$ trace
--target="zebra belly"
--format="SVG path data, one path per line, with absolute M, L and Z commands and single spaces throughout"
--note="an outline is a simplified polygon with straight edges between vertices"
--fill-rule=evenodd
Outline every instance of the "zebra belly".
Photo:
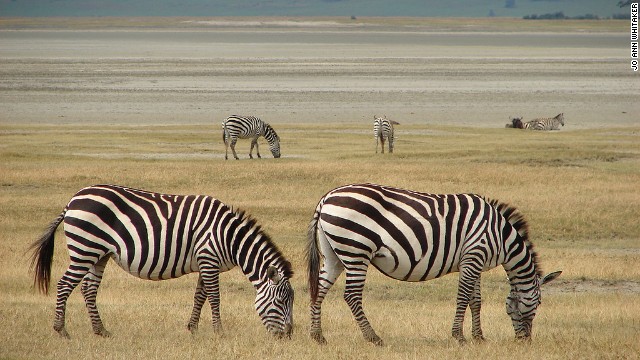
M 407 261 L 402 261 L 398 262 L 396 256 L 387 248 L 383 248 L 375 253 L 371 263 L 381 272 L 387 276 L 398 280 L 414 282 L 425 281 L 437 278 L 458 271 L 458 266 L 457 261 L 443 261 L 443 257 L 436 257 L 431 263 L 431 267 L 428 266 L 430 262 L 428 257 L 423 257 L 414 265 Z M 441 269 L 448 269 L 442 272 Z
M 111 254 L 112 259 L 121 269 L 134 276 L 143 279 L 154 280 L 154 281 L 171 279 L 180 277 L 193 272 L 198 272 L 197 264 L 188 261 L 183 268 L 182 266 L 177 268 L 169 267 L 163 270 L 160 266 L 150 270 L 139 269 L 133 266 L 120 256 L 116 254 Z

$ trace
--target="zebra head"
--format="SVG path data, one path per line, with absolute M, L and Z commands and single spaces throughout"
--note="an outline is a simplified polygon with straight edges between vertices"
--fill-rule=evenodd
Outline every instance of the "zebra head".
M 265 123 L 265 138 L 268 142 L 269 144 L 270 150 L 274 158 L 280 158 L 281 155 L 280 150 L 279 136 L 278 135 L 275 131 L 270 125 Z
M 558 120 L 562 126 L 566 125 L 564 123 L 564 115 L 565 114 L 561 113 L 559 114 L 555 117 Z
M 280 158 L 281 156 L 280 149 L 279 138 L 276 134 L 275 137 L 275 139 L 270 143 L 269 144 L 271 152 L 274 158 Z
M 267 271 L 265 281 L 258 287 L 255 304 L 256 309 L 263 323 L 269 332 L 280 338 L 285 337 L 290 338 L 293 332 L 293 313 L 294 291 L 288 279 L 291 275 L 289 270 L 278 270 L 276 267 L 270 266 Z
M 525 284 L 511 285 L 511 290 L 506 301 L 506 312 L 511 318 L 515 333 L 517 339 L 530 340 L 532 331 L 532 322 L 536 315 L 537 309 L 541 302 L 541 296 L 540 287 L 558 277 L 562 271 L 557 271 L 547 275 L 543 278 L 536 274 L 531 284 Z

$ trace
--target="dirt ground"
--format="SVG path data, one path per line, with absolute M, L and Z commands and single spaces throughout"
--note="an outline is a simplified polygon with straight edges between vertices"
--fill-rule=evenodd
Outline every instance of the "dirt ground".
M 132 124 L 218 124 L 229 114 L 253 114 L 271 123 L 370 122 L 375 114 L 384 114 L 400 122 L 422 124 L 453 124 L 482 127 L 504 127 L 510 116 L 522 116 L 527 119 L 565 114 L 566 130 L 638 124 L 640 85 L 638 74 L 630 70 L 628 33 L 620 32 L 576 31 L 552 33 L 544 32 L 451 31 L 407 26 L 355 27 L 324 21 L 265 26 L 261 23 L 220 21 L 194 21 L 178 29 L 157 27 L 151 28 L 114 29 L 110 28 L 66 29 L 58 24 L 56 29 L 0 29 L 0 122 L 7 124 L 69 123 Z

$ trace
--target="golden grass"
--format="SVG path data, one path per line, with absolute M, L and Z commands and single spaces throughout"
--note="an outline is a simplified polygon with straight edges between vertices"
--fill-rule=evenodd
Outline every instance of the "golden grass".
M 587 358 L 632 358 L 640 352 L 638 341 L 640 294 L 640 221 L 640 156 L 639 127 L 538 133 L 507 129 L 487 129 L 403 124 L 399 129 L 395 154 L 376 155 L 369 124 L 278 124 L 284 158 L 272 159 L 263 141 L 263 160 L 247 160 L 248 141 L 238 142 L 240 161 L 224 161 L 217 127 L 205 125 L 173 126 L 114 126 L 50 125 L 33 126 L 0 124 L 0 320 L 0 358 L 197 358 L 391 358 L 502 358 L 543 359 Z M 303 256 L 307 223 L 320 196 L 337 185 L 362 181 L 375 182 L 429 192 L 475 192 L 516 205 L 525 215 L 545 271 L 564 270 L 557 284 L 549 286 L 534 325 L 534 340 L 529 344 L 515 343 L 509 318 L 503 310 L 508 287 L 503 269 L 495 269 L 483 275 L 483 326 L 488 341 L 460 347 L 450 336 L 457 280 L 456 274 L 423 284 L 400 283 L 386 278 L 372 269 L 368 277 L 364 302 L 370 321 L 387 345 L 379 349 L 364 342 L 342 297 L 343 279 L 332 289 L 323 307 L 324 330 L 329 346 L 316 346 L 307 334 L 309 324 Z M 253 309 L 254 292 L 247 280 L 236 269 L 221 276 L 223 334 L 212 333 L 209 311 L 204 311 L 198 335 L 192 336 L 186 329 L 196 279 L 195 275 L 161 283 L 135 279 L 110 263 L 97 301 L 106 326 L 115 336 L 109 340 L 93 336 L 79 290 L 71 294 L 66 323 L 73 340 L 65 342 L 51 329 L 55 298 L 34 293 L 26 250 L 78 189 L 96 183 L 116 183 L 160 192 L 209 194 L 253 214 L 293 263 L 296 275 L 292 281 L 297 292 L 295 312 L 296 329 L 292 341 L 277 341 L 268 336 Z M 58 231 L 52 276 L 56 282 L 68 264 L 62 233 Z

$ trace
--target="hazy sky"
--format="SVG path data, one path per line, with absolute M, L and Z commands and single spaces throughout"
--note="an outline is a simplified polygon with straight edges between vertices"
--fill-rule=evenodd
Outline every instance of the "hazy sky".
M 555 13 L 561 11 L 568 16 L 592 14 L 604 17 L 630 12 L 628 8 L 621 9 L 616 5 L 619 0 L 470 0 L 453 2 L 441 0 L 0 0 L 0 16 L 352 16 L 428 16 L 483 17 L 491 15 L 499 16 L 520 17 L 531 14 Z

